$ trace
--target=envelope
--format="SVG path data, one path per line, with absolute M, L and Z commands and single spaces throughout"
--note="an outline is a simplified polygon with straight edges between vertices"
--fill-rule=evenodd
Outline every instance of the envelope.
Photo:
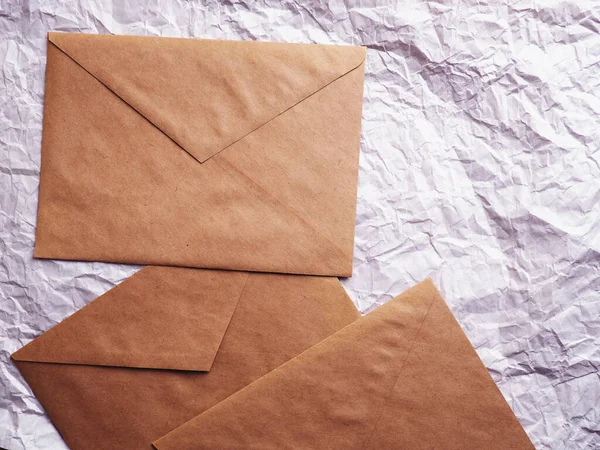
M 198 416 L 154 443 L 157 450 L 242 449 L 278 450 L 287 449 L 372 449 L 517 450 L 534 448 L 521 426 L 431 281 L 427 280 L 346 327 Z
M 48 42 L 39 203 L 34 256 L 40 258 L 112 262 L 316 275 L 351 276 L 352 266 L 365 52 L 363 47 L 53 33 L 49 33 Z
M 337 279 L 333 278 L 148 266 L 92 302 L 12 355 L 13 360 L 71 450 L 105 449 L 150 450 L 152 442 L 353 321 L 360 316 Z

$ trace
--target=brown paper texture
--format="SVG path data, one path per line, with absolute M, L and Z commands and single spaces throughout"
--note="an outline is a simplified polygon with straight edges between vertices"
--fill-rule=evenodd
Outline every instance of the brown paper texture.
M 319 275 L 351 276 L 352 266 L 365 49 L 360 47 L 240 42 L 49 33 L 41 173 L 35 256 L 39 258 L 97 261 Z
M 157 450 L 242 449 L 451 449 L 533 449 L 533 446 L 432 282 L 427 280 L 364 317 L 351 324 L 154 443 Z
M 598 3 L 592 0 L 569 2 L 520 2 L 472 1 L 450 10 L 441 2 L 407 2 L 388 9 L 375 2 L 311 2 L 268 0 L 264 2 L 220 2 L 219 7 L 208 7 L 202 2 L 147 0 L 72 2 L 49 0 L 29 2 L 1 1 L 3 83 L 0 89 L 2 149 L 0 156 L 0 244 L 2 259 L 0 274 L 0 345 L 4 349 L 0 358 L 0 446 L 10 450 L 67 450 L 8 355 L 140 268 L 132 266 L 32 259 L 38 197 L 47 30 L 294 42 L 351 43 L 370 46 L 367 55 L 353 277 L 342 282 L 360 310 L 367 311 L 429 275 L 441 288 L 461 325 L 536 446 L 541 449 L 600 448 L 600 384 L 598 376 L 600 352 L 598 252 L 600 248 L 600 169 L 598 148 L 600 124 L 598 99 L 600 36 L 598 32 Z
M 332 278 L 157 267 L 147 267 L 12 355 L 15 363 L 70 448 L 74 450 L 101 449 L 150 450 L 152 442 L 353 321 L 360 316 L 337 279 Z

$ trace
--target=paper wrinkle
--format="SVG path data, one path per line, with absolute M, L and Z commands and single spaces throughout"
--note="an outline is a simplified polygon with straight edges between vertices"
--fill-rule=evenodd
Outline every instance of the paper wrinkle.
M 32 0 L 28 2 L 0 2 L 0 144 L 0 260 L 0 447 L 17 450 L 66 448 L 9 358 L 11 353 L 139 269 L 135 266 L 32 260 L 39 176 L 46 33 L 53 31 L 353 44 L 368 45 L 358 199 L 354 276 L 343 283 L 363 313 L 431 275 L 532 440 L 538 449 L 600 448 L 600 303 L 597 293 L 600 289 L 600 100 L 596 93 L 600 80 L 600 8 L 597 2 L 552 0 L 536 2 L 465 1 L 453 5 L 433 2 L 392 2 L 383 7 L 369 1 L 356 8 L 337 0 L 319 2 L 266 1 L 255 4 L 234 1 L 219 5 L 157 0 L 116 2 L 106 0 L 62 2 Z

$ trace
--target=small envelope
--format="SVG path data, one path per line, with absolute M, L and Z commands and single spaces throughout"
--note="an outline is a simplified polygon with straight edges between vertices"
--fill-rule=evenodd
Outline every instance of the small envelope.
M 335 449 L 412 450 L 417 449 L 472 450 L 533 450 L 533 446 L 448 308 L 430 281 L 425 281 L 361 319 L 356 321 L 154 443 L 158 450 L 226 449 L 230 450 Z
M 351 276 L 352 265 L 365 51 L 363 47 L 49 33 L 40 188 L 35 254 L 38 258 L 99 261 L 317 275 Z
M 73 450 L 105 449 L 150 450 L 153 441 L 360 317 L 338 280 L 334 278 L 159 267 L 146 267 L 12 355 L 17 366 L 68 445 Z

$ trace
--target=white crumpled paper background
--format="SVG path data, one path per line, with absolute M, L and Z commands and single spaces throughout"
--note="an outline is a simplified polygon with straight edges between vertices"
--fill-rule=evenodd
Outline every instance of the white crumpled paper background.
M 600 449 L 600 97 L 600 1 L 513 1 L 483 0 L 391 3 L 326 1 L 321 3 L 273 0 L 261 3 L 238 1 L 202 5 L 180 0 L 72 0 L 0 0 L 0 446 L 12 450 L 60 450 L 66 447 L 12 363 L 8 355 L 139 269 L 133 266 L 32 260 L 37 201 L 47 31 L 61 31 L 368 45 L 359 187 L 354 276 L 343 282 L 359 308 L 365 313 L 429 275 L 434 279 L 487 367 L 538 449 Z

